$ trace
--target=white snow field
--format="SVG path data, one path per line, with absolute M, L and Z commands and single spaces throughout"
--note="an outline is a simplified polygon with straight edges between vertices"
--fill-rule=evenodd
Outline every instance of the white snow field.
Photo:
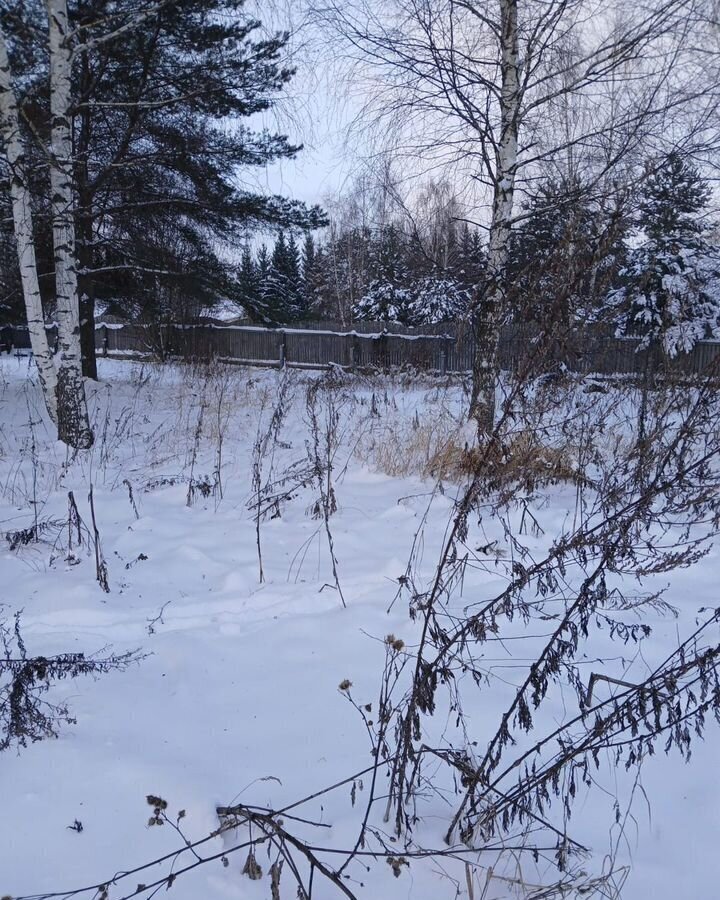
M 278 893 L 271 883 L 266 843 L 255 852 L 264 877 L 248 878 L 247 849 L 221 856 L 247 837 L 247 829 L 224 833 L 168 861 L 111 883 L 114 877 L 184 848 L 184 838 L 168 823 L 150 828 L 146 794 L 162 797 L 188 840 L 198 840 L 218 829 L 217 806 L 239 803 L 281 810 L 363 770 L 373 762 L 367 727 L 339 684 L 348 678 L 353 702 L 376 707 L 389 633 L 405 642 L 399 656 L 412 655 L 421 624 L 409 618 L 407 596 L 395 598 L 418 532 L 416 572 L 431 577 L 460 486 L 415 474 L 387 475 L 407 467 L 413 430 L 420 440 L 460 418 L 467 399 L 458 385 L 389 377 L 347 381 L 330 408 L 317 407 L 321 424 L 336 415 L 339 439 L 331 477 L 338 510 L 329 519 L 337 565 L 338 591 L 323 518 L 317 518 L 318 486 L 308 482 L 269 510 L 260 526 L 264 581 L 260 580 L 253 498 L 270 475 L 307 470 L 313 446 L 306 395 L 318 374 L 235 368 L 211 370 L 102 360 L 100 383 L 89 388 L 97 439 L 93 450 L 72 460 L 51 434 L 29 360 L 0 358 L 0 533 L 13 534 L 40 522 L 39 541 L 0 541 L 0 619 L 10 624 L 17 610 L 29 655 L 139 651 L 145 656 L 124 671 L 56 682 L 45 698 L 66 705 L 77 723 L 57 725 L 58 736 L 0 753 L 0 897 L 65 896 L 88 886 L 107 884 L 111 900 L 199 862 L 198 857 L 218 857 L 179 876 L 169 889 L 176 900 L 300 897 L 286 862 Z M 720 732 L 709 714 L 705 741 L 694 742 L 691 764 L 661 750 L 643 766 L 629 814 L 626 801 L 635 778 L 603 753 L 592 791 L 581 786 L 569 829 L 591 852 L 580 861 L 590 878 L 614 866 L 623 898 L 669 900 L 717 896 L 720 873 L 718 850 Z M 357 856 L 340 879 L 357 898 L 431 900 L 545 896 L 532 887 L 556 881 L 551 850 L 538 855 L 503 850 L 493 840 L 485 853 L 409 860 L 409 866 Z M 647 670 L 693 628 L 699 608 L 718 605 L 718 553 L 713 547 L 695 566 L 654 577 L 679 617 L 643 607 L 638 620 L 654 629 L 641 645 L 594 637 L 587 669 L 599 670 L 598 658 L 628 674 Z M 329 850 L 353 847 L 364 814 L 368 775 L 361 787 L 351 781 L 291 811 L 321 828 L 285 819 L 286 828 Z M 465 709 L 475 740 L 493 733 L 528 649 L 515 644 L 511 638 L 483 644 L 482 665 L 495 679 Z M 545 533 L 525 540 L 542 548 L 577 512 L 577 486 L 562 481 L 536 491 L 529 505 Z M 459 800 L 443 786 L 419 796 L 415 847 L 446 849 L 444 834 Z M 110 591 L 100 588 L 93 546 L 68 547 L 68 491 L 73 491 L 81 519 L 92 528 L 87 494 L 91 485 Z M 460 604 L 472 604 L 503 581 L 490 564 L 467 575 Z M 501 524 L 488 517 L 467 538 L 497 548 L 501 564 L 506 538 Z M 286 409 L 253 481 L 254 444 L 266 434 L 280 393 Z M 434 717 L 439 741 L 456 733 L 455 715 L 440 707 Z M 344 895 L 316 870 L 311 891 L 316 900 Z M 542 714 L 561 721 L 575 698 L 559 694 Z M 392 823 L 384 824 L 382 799 L 370 821 L 393 847 Z M 546 814 L 561 827 L 563 810 L 551 808 Z M 610 883 L 603 888 L 584 896 L 614 896 Z M 625 828 L 614 824 L 616 796 Z M 105 896 L 93 887 L 80 897 Z

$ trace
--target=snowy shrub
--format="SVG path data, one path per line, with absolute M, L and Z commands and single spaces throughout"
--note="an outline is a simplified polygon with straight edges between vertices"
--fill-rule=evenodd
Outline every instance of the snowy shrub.
M 354 319 L 391 322 L 412 326 L 418 326 L 458 321 L 467 318 L 470 305 L 470 293 L 451 278 L 433 275 L 421 278 L 410 287 L 398 287 L 392 283 L 376 281 L 371 284 L 367 292 L 353 308 Z
M 353 307 L 353 318 L 359 320 L 393 322 L 407 325 L 411 323 L 412 295 L 410 291 L 385 281 L 373 281 L 363 296 Z
M 410 322 L 415 325 L 436 324 L 446 322 L 455 322 L 469 318 L 470 300 L 469 292 L 461 288 L 453 279 L 436 276 L 428 276 L 419 280 L 413 291 L 413 297 L 408 310 Z

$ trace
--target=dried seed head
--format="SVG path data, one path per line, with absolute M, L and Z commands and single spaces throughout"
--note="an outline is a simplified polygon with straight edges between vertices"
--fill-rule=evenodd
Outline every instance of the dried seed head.
M 352 682 L 348 679 L 343 679 L 339 685 L 339 691 L 348 691 L 352 686 Z
M 260 880 L 262 877 L 262 867 L 258 864 L 252 849 L 251 849 L 241 874 L 247 875 L 252 880 Z

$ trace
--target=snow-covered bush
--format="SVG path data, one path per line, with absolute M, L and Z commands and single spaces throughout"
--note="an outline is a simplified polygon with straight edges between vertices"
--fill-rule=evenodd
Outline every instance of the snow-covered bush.
M 457 321 L 467 318 L 470 305 L 470 297 L 468 291 L 463 289 L 451 278 L 440 276 L 429 276 L 420 280 L 413 291 L 414 295 L 410 305 L 409 314 L 412 324 L 421 325 Z
M 440 275 L 430 275 L 421 278 L 410 287 L 400 287 L 387 281 L 374 281 L 369 289 L 353 309 L 354 318 L 362 320 L 395 322 L 406 325 L 416 326 L 456 321 L 467 317 L 470 303 L 468 291 L 459 286 L 452 278 Z
M 649 242 L 633 251 L 631 263 L 622 273 L 631 283 L 614 292 L 611 298 L 621 309 L 618 327 L 620 334 L 638 334 L 642 336 L 641 348 L 646 348 L 653 340 L 659 340 L 668 356 L 690 351 L 697 341 L 718 337 L 720 333 L 720 259 L 708 249 L 693 247 L 678 247 L 676 252 L 662 250 Z
M 359 320 L 382 321 L 404 324 L 410 324 L 412 300 L 412 293 L 408 290 L 397 286 L 387 281 L 373 281 L 364 295 L 353 307 L 353 318 Z

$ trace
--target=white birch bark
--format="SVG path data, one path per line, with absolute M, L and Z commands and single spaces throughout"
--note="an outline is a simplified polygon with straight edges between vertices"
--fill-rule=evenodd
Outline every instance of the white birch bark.
M 498 352 L 500 333 L 505 307 L 505 274 L 509 258 L 511 229 L 518 158 L 518 139 L 521 98 L 519 71 L 518 0 L 500 0 L 500 51 L 501 65 L 500 136 L 496 157 L 496 167 L 488 252 L 488 282 L 481 290 L 473 316 L 473 327 L 475 342 L 472 391 L 470 414 L 477 424 L 479 435 L 486 437 L 492 433 L 495 415 L 495 391 L 498 368 Z
M 10 190 L 12 203 L 14 227 L 23 295 L 32 349 L 46 406 L 53 423 L 57 425 L 57 375 L 46 332 L 38 279 L 30 195 L 26 173 L 24 141 L 20 129 L 18 109 L 10 68 L 5 37 L 0 28 L 0 131 L 10 172 Z
M 73 447 L 84 449 L 92 445 L 93 436 L 89 423 L 82 369 L 80 338 L 80 324 L 75 241 L 72 140 L 70 118 L 71 86 L 71 53 L 66 0 L 47 0 L 49 29 L 51 138 L 51 195 L 59 351 L 57 396 L 59 438 Z

